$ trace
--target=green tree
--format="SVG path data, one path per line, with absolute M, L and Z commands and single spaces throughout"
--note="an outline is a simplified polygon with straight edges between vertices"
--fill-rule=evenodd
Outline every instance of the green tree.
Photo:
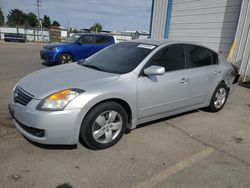
M 31 27 L 36 27 L 38 25 L 38 21 L 37 17 L 34 13 L 30 12 L 27 14 L 25 14 L 25 19 L 24 23 L 27 21 Z
M 59 22 L 55 21 L 53 21 L 52 26 L 60 26 Z
M 0 26 L 3 26 L 5 22 L 4 21 L 4 17 L 1 7 L 0 8 Z
M 46 28 L 50 28 L 51 24 L 51 21 L 49 16 L 45 15 L 44 14 L 43 21 L 43 26 Z
M 18 9 L 12 9 L 7 16 L 7 24 L 10 26 L 18 26 L 23 25 L 26 19 L 26 14 L 22 11 Z
M 102 30 L 102 25 L 99 23 L 95 23 L 94 25 L 90 27 L 90 30 L 93 32 L 101 32 Z

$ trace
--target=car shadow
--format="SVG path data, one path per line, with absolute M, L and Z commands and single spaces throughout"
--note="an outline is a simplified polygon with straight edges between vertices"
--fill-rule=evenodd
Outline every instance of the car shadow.
M 46 66 L 51 67 L 55 66 L 57 64 L 49 64 L 48 62 L 44 61 L 42 61 L 41 64 Z
M 33 145 L 42 149 L 49 150 L 70 150 L 77 149 L 77 144 L 75 145 L 49 145 L 37 143 L 30 140 L 24 136 L 23 136 L 27 141 Z M 175 115 L 163 118 L 156 120 L 141 124 L 137 125 L 136 129 L 139 129 L 148 126 L 155 125 L 153 124 L 158 123 L 172 119 L 173 119 L 190 114 L 196 113 L 200 111 L 198 110 L 193 110 L 191 111 L 190 111 Z M 96 150 L 92 148 L 90 148 L 80 137 L 79 142 L 80 144 L 86 148 L 92 150 Z M 132 131 L 127 129 L 125 133 L 126 134 L 128 134 Z
M 42 149 L 51 150 L 70 150 L 77 149 L 77 145 L 76 144 L 74 145 L 49 145 L 37 143 L 30 140 L 24 136 L 23 136 L 27 141 L 33 145 Z
M 242 87 L 250 89 L 250 83 L 246 84 L 248 83 L 239 83 L 238 85 Z
M 200 111 L 198 110 L 193 110 L 191 111 L 190 111 L 179 114 L 176 115 L 170 116 L 163 118 L 148 122 L 137 125 L 136 129 L 138 129 L 148 126 L 154 125 L 155 123 L 159 123 L 165 121 L 177 118 L 183 116 L 190 114 L 196 113 Z M 202 110 L 203 112 L 203 109 L 199 109 Z

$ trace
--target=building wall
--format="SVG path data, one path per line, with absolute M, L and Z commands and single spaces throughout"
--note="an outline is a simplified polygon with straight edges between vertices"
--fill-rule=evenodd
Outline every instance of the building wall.
M 151 29 L 150 27 L 151 34 L 151 38 L 160 39 L 164 38 L 165 28 L 167 12 L 168 0 L 152 0 L 152 10 L 151 15 L 152 13 L 151 20 Z
M 39 40 L 41 40 L 43 35 L 43 37 L 45 42 L 49 42 L 49 31 L 44 29 L 42 33 L 41 30 L 34 29 L 32 28 L 33 29 L 28 29 L 12 27 L 0 27 L 0 39 L 3 40 L 4 38 L 4 34 L 7 33 L 16 33 L 25 34 L 27 38 L 28 41 L 38 41 L 37 35 L 38 37 L 39 35 Z
M 194 0 L 173 0 L 172 12 L 170 28 L 169 35 L 169 39 L 175 39 L 188 41 L 192 41 L 202 43 L 217 51 L 221 51 L 225 54 L 227 54 L 231 47 L 235 34 L 239 16 L 241 4 L 241 0 L 200 0 L 202 1 Z
M 222 51 L 226 55 L 229 51 L 231 47 L 235 34 L 238 21 L 241 4 L 241 0 L 161 0 L 159 1 L 155 0 L 153 10 L 152 21 L 151 38 L 168 38 L 174 40 L 190 41 L 195 42 L 201 43 L 208 46 L 216 51 Z M 168 7 L 169 2 L 171 3 L 171 7 Z M 169 13 L 170 17 L 166 17 Z M 170 11 L 167 14 L 167 10 Z M 166 25 L 169 24 L 169 27 Z M 165 28 L 161 28 L 165 26 Z
M 250 83 L 250 4 L 249 0 L 243 0 L 242 5 L 239 21 L 235 38 L 235 47 L 236 45 L 233 55 L 232 62 L 233 62 L 240 66 L 240 72 L 242 81 Z

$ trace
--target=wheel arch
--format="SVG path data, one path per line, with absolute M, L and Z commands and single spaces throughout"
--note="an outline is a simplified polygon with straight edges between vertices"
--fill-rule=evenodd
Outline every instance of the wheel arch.
M 131 128 L 132 118 L 132 111 L 130 106 L 125 100 L 118 98 L 109 98 L 98 102 L 91 107 L 86 114 L 83 120 L 85 119 L 85 118 L 92 109 L 98 105 L 105 102 L 115 102 L 122 106 L 124 109 L 128 117 L 128 121 L 127 128 L 129 129 Z
M 56 58 L 58 62 L 60 57 L 62 54 L 67 54 L 71 55 L 73 62 L 75 59 L 73 53 L 72 53 L 68 51 L 62 51 L 57 54 L 57 58 Z

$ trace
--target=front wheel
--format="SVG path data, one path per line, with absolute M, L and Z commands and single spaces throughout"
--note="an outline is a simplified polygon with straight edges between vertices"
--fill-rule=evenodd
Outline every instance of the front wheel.
M 216 88 L 211 99 L 210 104 L 207 108 L 208 111 L 213 112 L 217 112 L 221 110 L 224 106 L 226 102 L 228 96 L 229 90 L 229 89 L 224 83 L 220 83 Z
M 67 53 L 64 53 L 60 55 L 59 58 L 59 64 L 62 64 L 71 63 L 73 59 L 71 55 Z
M 121 105 L 115 102 L 104 102 L 94 107 L 87 115 L 82 124 L 80 135 L 84 142 L 88 146 L 93 149 L 102 149 L 110 147 L 117 143 L 123 135 L 127 126 L 128 119 L 126 112 Z

